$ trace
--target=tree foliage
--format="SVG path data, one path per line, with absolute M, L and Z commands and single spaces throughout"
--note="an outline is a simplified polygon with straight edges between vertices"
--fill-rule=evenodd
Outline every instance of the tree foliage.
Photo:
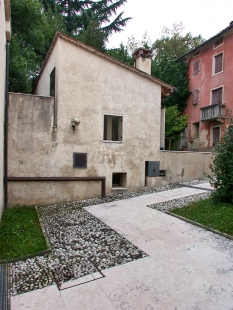
M 97 20 L 93 21 L 88 25 L 88 26 L 86 30 L 81 30 L 79 34 L 76 37 L 76 38 L 84 43 L 89 45 L 103 52 L 107 51 L 106 50 L 105 43 L 106 39 L 106 35 L 104 33 L 100 28 L 99 24 Z
M 41 63 L 45 56 L 54 35 L 57 30 L 65 31 L 65 28 L 62 19 L 57 13 L 49 9 L 46 13 L 41 3 L 37 0 L 12 0 L 11 3 L 12 29 L 12 38 L 10 48 L 9 87 L 10 91 L 30 93 L 33 86 L 33 82 L 39 73 Z
M 177 105 L 180 112 L 182 112 L 186 106 L 186 101 L 190 93 L 189 90 L 189 81 L 187 73 L 187 65 L 182 62 L 175 61 L 180 57 L 194 48 L 201 44 L 204 40 L 201 35 L 195 37 L 191 35 L 191 33 L 182 34 L 184 27 L 182 23 L 174 24 L 172 30 L 163 26 L 161 37 L 154 42 L 152 47 L 155 55 L 154 61 L 152 63 L 152 74 L 164 81 L 176 87 L 178 91 L 174 93 L 170 99 L 163 102 L 163 106 L 166 107 Z
M 97 0 L 99 1 L 87 0 L 41 0 L 47 10 L 50 6 L 53 10 L 56 6 L 62 15 L 64 19 L 68 33 L 71 35 L 76 35 L 82 31 L 86 31 L 89 25 L 96 21 L 100 27 L 101 31 L 106 38 L 113 33 L 122 31 L 125 26 L 127 22 L 130 18 L 123 18 L 123 12 L 117 14 L 118 9 L 128 0 Z M 112 18 L 116 13 L 117 15 L 112 21 Z
M 170 151 L 172 142 L 175 141 L 180 140 L 180 135 L 181 131 L 183 131 L 187 125 L 188 117 L 188 115 L 183 116 L 181 115 L 179 110 L 178 110 L 177 106 L 170 106 L 166 108 L 165 127 L 165 133 L 166 145 Z
M 127 46 L 124 46 L 123 43 L 121 43 L 119 48 L 116 48 L 108 50 L 107 53 L 111 56 L 127 64 L 132 66 L 134 65 L 134 61 L 132 56 L 129 51 Z
M 225 131 L 223 137 L 220 142 L 218 142 L 213 152 L 213 166 L 212 171 L 216 177 L 211 177 L 211 182 L 215 189 L 212 195 L 215 199 L 219 201 L 228 203 L 233 204 L 233 128 L 232 117 L 230 123 L 230 124 Z
M 172 28 L 163 27 L 161 33 L 161 37 L 154 42 L 152 47 L 156 57 L 162 57 L 165 55 L 175 60 L 187 53 L 199 45 L 204 42 L 204 40 L 201 35 L 194 36 L 189 32 L 184 35 L 181 35 L 185 28 L 181 22 L 179 23 L 174 23 Z

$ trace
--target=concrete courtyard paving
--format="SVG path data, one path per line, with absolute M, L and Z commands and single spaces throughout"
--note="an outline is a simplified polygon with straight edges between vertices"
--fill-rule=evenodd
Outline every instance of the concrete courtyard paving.
M 103 276 L 95 274 L 68 283 L 60 290 L 54 285 L 27 293 L 11 297 L 11 310 L 22 310 L 26 309 L 41 310 L 86 310 L 98 309 L 102 310 L 121 309 L 168 309 L 175 310 L 186 309 L 221 310 L 225 309 L 233 310 L 233 241 L 156 210 L 146 207 L 148 205 L 196 194 L 203 193 L 210 188 L 209 184 L 199 184 L 194 188 L 184 187 L 125 200 L 118 201 L 87 207 L 85 209 L 147 253 L 149 256 L 126 264 L 111 268 L 102 271 Z

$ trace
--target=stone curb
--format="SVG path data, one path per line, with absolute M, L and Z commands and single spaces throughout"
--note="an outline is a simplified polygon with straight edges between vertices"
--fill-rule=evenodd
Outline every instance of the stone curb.
M 227 234 L 211 228 L 203 225 L 201 224 L 186 218 L 179 215 L 173 213 L 169 211 L 160 211 L 162 212 L 169 215 L 177 218 L 184 221 L 199 227 L 212 232 L 219 235 L 231 240 L 233 240 L 233 236 Z
M 52 250 L 52 246 L 51 245 L 48 237 L 43 223 L 41 218 L 40 213 L 38 209 L 38 206 L 35 206 L 36 211 L 37 213 L 41 228 L 42 231 L 46 241 L 47 249 L 46 251 L 49 251 L 49 254 Z

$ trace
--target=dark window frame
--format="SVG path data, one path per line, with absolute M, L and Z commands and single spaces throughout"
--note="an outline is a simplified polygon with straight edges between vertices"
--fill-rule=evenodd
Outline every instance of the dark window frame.
M 50 88 L 49 93 L 51 97 L 55 97 L 55 85 L 56 77 L 55 72 L 56 74 L 56 68 L 54 68 L 51 73 L 50 76 Z
M 73 154 L 73 168 L 84 169 L 88 168 L 87 167 L 87 153 L 83 153 L 75 152 Z
M 104 114 L 104 120 L 103 137 L 103 141 L 120 142 L 124 141 L 123 140 L 123 116 L 121 115 Z M 110 119 L 110 127 L 111 127 L 110 132 L 109 134 L 108 128 L 109 124 L 108 123 Z M 111 136 L 110 138 L 108 137 Z
M 216 146 L 219 141 L 220 141 L 221 133 L 221 127 L 219 126 L 215 127 L 213 127 L 212 130 L 212 138 L 213 140 L 212 145 L 215 146 Z

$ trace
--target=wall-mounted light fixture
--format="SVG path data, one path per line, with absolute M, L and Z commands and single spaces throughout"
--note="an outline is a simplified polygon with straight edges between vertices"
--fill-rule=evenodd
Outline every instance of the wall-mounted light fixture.
M 78 117 L 74 117 L 71 119 L 71 123 L 73 130 L 73 134 L 75 130 L 75 127 L 79 125 L 80 121 Z

